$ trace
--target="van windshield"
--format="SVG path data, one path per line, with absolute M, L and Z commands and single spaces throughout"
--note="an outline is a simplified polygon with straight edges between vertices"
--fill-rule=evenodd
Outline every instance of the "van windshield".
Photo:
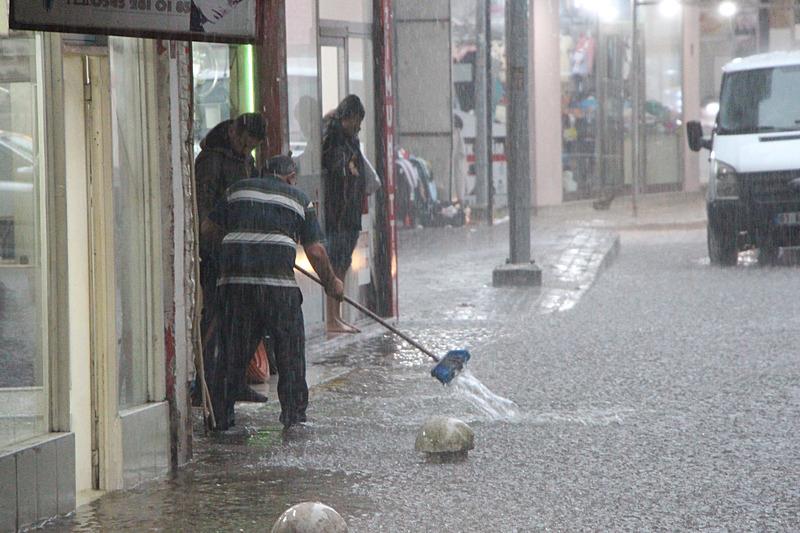
M 800 125 L 800 66 L 787 66 L 728 73 L 724 78 L 722 86 L 717 133 L 721 135 L 798 130 Z

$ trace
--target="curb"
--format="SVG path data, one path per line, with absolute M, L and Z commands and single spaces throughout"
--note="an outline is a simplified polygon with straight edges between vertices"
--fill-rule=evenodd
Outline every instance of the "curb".
M 356 370 L 356 367 L 338 365 L 329 361 L 328 357 L 332 352 L 344 350 L 349 345 L 359 343 L 383 334 L 387 331 L 381 326 L 367 318 L 355 324 L 362 330 L 357 334 L 342 334 L 329 338 L 323 333 L 307 339 L 307 380 L 310 389 L 319 388 Z M 574 239 L 576 234 L 586 234 L 594 240 L 593 244 L 585 243 L 577 248 L 585 266 L 584 273 L 585 277 L 580 293 L 584 292 L 593 286 L 600 273 L 610 267 L 621 251 L 621 239 L 617 232 L 608 228 L 586 227 L 577 227 L 570 238 Z M 553 277 L 546 275 L 542 289 L 564 290 Z M 389 322 L 396 323 L 396 319 L 390 318 Z
M 617 231 L 654 231 L 677 230 L 692 230 L 705 229 L 707 225 L 707 220 L 694 220 L 696 221 L 678 222 L 663 222 L 623 224 L 609 227 Z
M 615 234 L 611 244 L 604 253 L 603 259 L 601 260 L 594 277 L 596 279 L 599 273 L 609 268 L 619 255 L 621 250 L 621 241 L 619 235 Z

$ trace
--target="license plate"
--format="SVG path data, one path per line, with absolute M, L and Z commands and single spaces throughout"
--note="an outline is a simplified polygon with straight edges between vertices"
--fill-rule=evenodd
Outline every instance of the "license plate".
M 775 215 L 774 220 L 775 224 L 780 225 L 800 225 L 800 212 L 788 212 L 784 213 L 780 213 Z

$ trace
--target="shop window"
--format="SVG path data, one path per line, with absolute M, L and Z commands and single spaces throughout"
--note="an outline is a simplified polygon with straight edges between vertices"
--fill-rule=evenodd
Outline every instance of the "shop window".
M 365 149 L 365 154 L 371 161 L 375 162 L 375 133 L 374 94 L 372 41 L 368 39 L 350 37 L 348 45 L 348 60 L 349 92 L 358 95 L 362 101 L 366 110 L 369 110 L 362 124 L 362 129 L 359 137 Z
M 203 43 L 198 42 L 193 44 L 194 112 L 194 144 L 195 156 L 199 154 L 201 141 L 213 127 L 231 117 L 231 89 L 230 74 L 231 70 L 230 51 L 230 46 L 225 44 Z
M 45 255 L 45 238 L 43 219 L 44 189 L 39 135 L 42 100 L 39 81 L 40 57 L 38 38 L 29 33 L 18 33 L 0 40 L 0 448 L 48 431 L 47 365 L 46 284 L 47 259 Z
M 563 161 L 563 186 L 566 199 L 586 198 L 592 196 L 598 187 L 597 178 L 596 143 L 598 116 L 597 77 L 595 56 L 597 52 L 597 16 L 588 11 L 577 8 L 566 8 L 562 13 L 560 43 L 560 65 L 562 92 L 562 139 Z
M 563 190 L 565 200 L 608 197 L 631 182 L 627 169 L 631 142 L 630 117 L 632 50 L 631 12 L 629 3 L 620 1 L 603 3 L 562 0 L 559 43 L 560 51 L 559 67 L 562 91 L 561 95 Z
M 112 135 L 114 236 L 115 300 L 119 389 L 119 407 L 123 409 L 148 402 L 151 368 L 149 340 L 151 315 L 148 310 L 153 282 L 150 269 L 153 228 L 149 218 L 151 172 L 147 98 L 148 84 L 152 82 L 146 49 L 152 42 L 139 39 L 113 37 L 109 39 L 111 70 Z
M 298 165 L 298 184 L 317 200 L 321 170 L 321 133 L 322 127 L 319 91 L 319 75 L 317 63 L 317 26 L 314 0 L 298 0 L 286 5 L 286 22 L 289 119 L 289 139 L 291 149 Z
M 319 1 L 319 18 L 322 20 L 336 20 L 352 22 L 368 23 L 372 23 L 372 0 L 338 0 L 336 1 L 324 0 Z
M 643 137 L 644 184 L 648 191 L 677 189 L 682 181 L 682 150 L 683 142 L 678 129 L 681 123 L 682 108 L 682 19 L 680 15 L 669 16 L 655 6 L 640 6 L 643 23 L 643 48 L 646 59 L 643 63 L 645 86 L 641 129 Z

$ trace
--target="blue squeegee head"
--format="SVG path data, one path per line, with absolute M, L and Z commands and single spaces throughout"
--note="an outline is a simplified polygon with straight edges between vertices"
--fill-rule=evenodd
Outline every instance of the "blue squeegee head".
M 464 365 L 470 358 L 470 353 L 463 348 L 458 350 L 452 350 L 447 353 L 431 371 L 431 376 L 435 378 L 445 385 L 449 384 L 462 369 Z

